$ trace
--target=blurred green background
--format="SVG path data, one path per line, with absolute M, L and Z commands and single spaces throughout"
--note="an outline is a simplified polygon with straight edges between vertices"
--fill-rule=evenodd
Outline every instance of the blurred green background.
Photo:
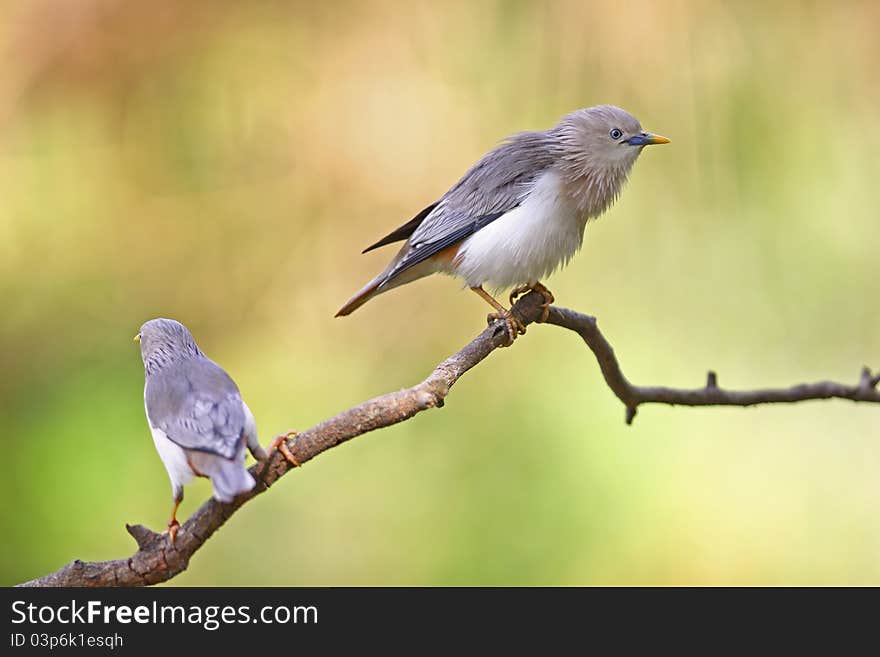
M 340 304 L 387 263 L 391 249 L 360 256 L 359 251 L 435 199 L 500 138 L 518 130 L 549 128 L 568 110 L 600 103 L 620 104 L 674 143 L 644 152 L 621 199 L 605 217 L 589 226 L 582 254 L 548 282 L 560 304 L 596 315 L 634 383 L 697 387 L 714 367 L 722 385 L 749 388 L 829 378 L 855 383 L 861 364 L 880 366 L 877 182 L 880 178 L 880 6 L 875 3 L 591 2 L 143 2 L 33 0 L 4 3 L 0 27 L 0 299 L 0 435 L 3 441 L 2 584 L 44 575 L 74 558 L 93 560 L 123 557 L 134 549 L 125 521 L 163 528 L 170 510 L 170 487 L 143 417 L 143 367 L 132 337 L 144 320 L 163 315 L 186 322 L 205 351 L 233 374 L 256 417 L 264 443 L 281 430 L 306 427 L 369 397 L 415 383 L 483 328 L 487 306 L 448 278 L 427 279 L 380 297 L 347 319 L 332 318 Z M 331 450 L 238 512 L 173 585 L 841 584 L 880 584 L 880 408 L 838 401 L 740 410 L 643 407 L 632 428 L 580 340 L 554 327 L 535 327 L 511 349 L 498 352 L 457 384 L 445 407 Z M 211 494 L 207 481 L 188 486 L 181 519 Z

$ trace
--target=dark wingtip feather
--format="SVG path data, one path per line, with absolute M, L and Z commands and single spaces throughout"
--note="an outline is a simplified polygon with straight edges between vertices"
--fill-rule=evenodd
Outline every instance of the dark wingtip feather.
M 433 210 L 437 206 L 437 201 L 422 210 L 412 219 L 375 243 L 363 250 L 362 255 L 375 249 L 395 242 L 404 240 L 409 238 L 422 222 Z

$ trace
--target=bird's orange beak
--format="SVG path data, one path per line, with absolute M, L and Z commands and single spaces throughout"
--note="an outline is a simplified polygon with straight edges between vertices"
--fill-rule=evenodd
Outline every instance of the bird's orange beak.
M 670 143 L 669 139 L 663 136 L 651 134 L 647 135 L 646 144 L 651 145 L 665 144 Z
M 653 145 L 670 143 L 669 139 L 665 137 L 645 132 L 635 135 L 627 140 L 626 141 L 629 145 L 636 146 Z
M 141 337 L 139 332 L 138 334 L 134 336 L 133 341 L 139 343 L 140 343 Z

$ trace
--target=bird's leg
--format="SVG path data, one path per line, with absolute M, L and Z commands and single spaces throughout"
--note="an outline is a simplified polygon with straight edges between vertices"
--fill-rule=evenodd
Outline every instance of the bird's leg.
M 544 285 L 539 282 L 518 286 L 511 292 L 509 298 L 511 306 L 513 306 L 518 296 L 530 291 L 535 291 L 542 295 L 545 302 L 541 304 L 542 314 L 536 321 L 538 323 L 543 323 L 547 321 L 549 314 L 549 307 L 555 300 L 554 295 Z
M 182 487 L 175 491 L 174 504 L 170 521 L 169 519 L 168 527 L 166 531 L 169 535 L 170 541 L 173 547 L 176 537 L 180 525 L 176 517 L 176 513 L 183 499 L 183 491 Z
M 497 311 L 488 315 L 487 319 L 490 323 L 499 319 L 504 320 L 506 325 L 509 339 L 508 346 L 512 344 L 518 335 L 526 333 L 526 328 L 519 319 L 514 316 L 510 311 L 506 309 L 480 286 L 476 286 L 469 289 L 471 289 L 493 307 Z
M 269 445 L 268 450 L 270 454 L 276 450 L 281 452 L 282 454 L 289 463 L 295 467 L 299 467 L 301 465 L 286 444 L 287 438 L 298 436 L 298 432 L 292 430 L 276 436 Z

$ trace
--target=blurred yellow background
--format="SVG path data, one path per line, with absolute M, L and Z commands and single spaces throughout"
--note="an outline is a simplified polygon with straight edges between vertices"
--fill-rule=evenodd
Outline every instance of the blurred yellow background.
M 434 277 L 384 295 L 346 319 L 332 318 L 341 303 L 384 266 L 393 248 L 361 256 L 358 252 L 440 196 L 480 156 L 512 131 L 549 128 L 568 110 L 600 103 L 621 105 L 673 144 L 644 152 L 619 203 L 588 230 L 583 250 L 570 266 L 547 281 L 559 304 L 596 315 L 634 383 L 697 387 L 713 367 L 724 386 L 750 388 L 829 378 L 855 383 L 861 364 L 880 366 L 877 182 L 880 178 L 880 6 L 875 3 L 585 2 L 143 2 L 30 0 L 4 3 L 0 27 L 0 292 L 0 434 L 4 443 L 2 584 L 44 575 L 74 558 L 94 560 L 127 556 L 135 547 L 122 524 L 137 521 L 162 530 L 170 510 L 170 487 L 143 417 L 141 356 L 131 339 L 143 321 L 159 315 L 189 325 L 201 347 L 236 379 L 259 424 L 264 443 L 281 430 L 307 427 L 366 398 L 415 383 L 483 328 L 487 306 L 450 279 Z M 642 408 L 632 428 L 581 341 L 560 329 L 539 326 L 471 372 L 455 387 L 445 407 L 329 451 L 241 510 L 197 555 L 174 585 L 880 584 L 880 407 L 839 402 L 741 409 Z M 211 494 L 207 481 L 188 486 L 181 520 Z

